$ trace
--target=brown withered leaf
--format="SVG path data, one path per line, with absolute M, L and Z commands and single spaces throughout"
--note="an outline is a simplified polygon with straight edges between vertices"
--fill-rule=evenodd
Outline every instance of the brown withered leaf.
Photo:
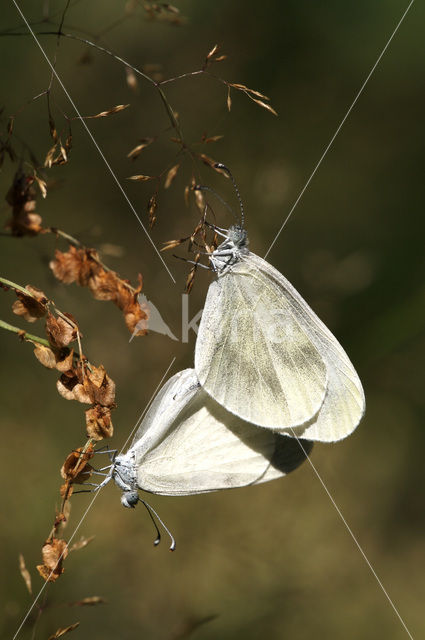
M 128 180 L 137 181 L 148 181 L 154 179 L 154 177 L 152 176 L 145 175 L 139 174 L 141 175 L 134 175 L 127 178 Z
M 70 246 L 69 251 L 64 253 L 58 250 L 55 251 L 55 259 L 50 262 L 49 266 L 57 279 L 67 284 L 77 281 L 82 268 L 85 257 L 85 252 L 74 247 L 75 246 Z
M 93 606 L 104 603 L 107 601 L 105 599 L 99 596 L 90 596 L 92 597 L 87 597 L 82 599 L 82 600 L 71 603 L 71 606 Z
M 95 299 L 99 300 L 108 301 L 116 299 L 119 282 L 119 279 L 116 273 L 112 271 L 105 271 L 100 265 L 96 271 L 89 279 L 87 284 Z
M 40 344 L 36 344 L 34 350 L 34 354 L 40 363 L 47 368 L 52 369 L 56 367 L 56 359 L 55 355 L 51 349 L 45 346 Z
M 7 227 L 11 229 L 12 234 L 16 236 L 21 236 L 26 235 L 33 236 L 39 234 L 42 230 L 42 220 L 41 216 L 35 213 L 27 213 L 23 210 L 19 215 L 15 216 L 7 223 Z
M 89 116 L 85 116 L 84 119 L 96 119 L 106 117 L 122 111 L 130 106 L 129 104 L 120 104 L 122 105 L 117 105 L 108 110 L 103 111 L 95 115 Z
M 42 553 L 43 565 L 37 565 L 37 569 L 43 579 L 52 582 L 56 581 L 63 572 L 64 570 L 62 565 L 68 554 L 68 548 L 65 540 L 53 538 L 46 542 L 42 548 Z
M 58 353 L 56 357 L 56 366 L 57 370 L 63 373 L 73 371 L 73 366 L 74 352 L 72 348 L 67 354 L 67 349 L 64 349 L 63 352 Z
M 66 504 L 69 500 L 69 499 L 72 495 L 74 490 L 72 482 L 68 481 L 67 481 L 60 486 L 59 494 L 62 499 Z
M 66 516 L 63 512 L 59 512 L 58 514 L 57 512 L 54 522 L 54 526 L 55 530 L 61 525 L 65 526 L 66 522 Z
M 48 312 L 46 320 L 46 332 L 49 342 L 53 347 L 60 348 L 67 346 L 71 342 L 77 338 L 77 331 L 76 327 L 72 325 L 71 321 L 67 322 L 63 317 L 55 317 L 52 313 Z
M 151 137 L 149 138 L 143 138 L 138 145 L 131 150 L 127 155 L 128 158 L 135 159 L 140 155 L 141 151 L 147 147 L 155 141 L 155 138 Z
M 114 405 L 115 395 L 115 384 L 111 378 L 107 374 L 102 364 L 98 367 L 93 367 L 91 371 L 88 371 L 82 385 L 92 404 L 99 404 L 106 407 L 110 407 Z M 74 395 L 76 395 L 76 388 L 74 388 Z
M 88 437 L 98 441 L 104 438 L 112 437 L 113 433 L 113 427 L 111 419 L 111 413 L 109 408 L 96 404 L 85 412 L 86 418 L 86 423 L 87 435 Z
M 88 390 L 83 383 L 78 383 L 73 387 L 72 392 L 72 399 L 76 400 L 81 403 L 86 404 L 92 404 L 93 402 L 91 395 Z M 58 387 L 59 394 L 61 392 Z M 64 394 L 63 397 L 67 397 Z
M 20 291 L 15 291 L 18 300 L 13 303 L 12 308 L 13 313 L 19 316 L 23 316 L 27 321 L 31 323 L 42 317 L 46 314 L 48 299 L 41 290 L 28 284 L 25 288 L 31 295 L 27 295 Z
M 58 628 L 55 633 L 48 638 L 48 640 L 56 640 L 62 636 L 72 631 L 78 627 L 80 623 L 81 622 L 77 622 L 64 628 Z
M 34 186 L 34 175 L 27 175 L 18 170 L 15 175 L 12 185 L 6 195 L 6 200 L 12 208 L 12 218 L 7 222 L 6 227 L 10 228 L 12 235 L 19 237 L 26 235 L 31 236 L 36 235 L 42 231 L 42 217 L 35 213 L 36 203 L 35 199 L 36 193 Z
M 75 400 L 77 399 L 73 392 L 78 383 L 78 377 L 76 376 L 70 377 L 64 374 L 63 374 L 57 382 L 56 385 L 58 393 L 65 399 L 70 400 Z M 91 400 L 88 398 L 85 402 L 89 404 Z
M 60 472 L 63 479 L 73 481 L 78 483 L 82 483 L 91 477 L 92 468 L 88 461 L 93 457 L 93 448 L 88 449 L 86 452 L 82 453 L 82 448 L 78 448 L 70 453 L 66 458 L 62 466 Z
M 129 330 L 132 334 L 132 337 L 142 336 L 148 334 L 147 327 L 147 322 L 148 316 L 144 309 L 142 309 L 137 301 L 129 305 L 128 305 L 124 313 L 126 325 Z
M 26 567 L 24 557 L 22 554 L 19 554 L 19 567 L 22 578 L 23 578 L 29 593 L 32 595 L 32 591 L 31 578 L 30 574 Z
M 68 548 L 70 552 L 79 550 L 85 547 L 91 542 L 94 540 L 95 536 L 90 536 L 89 538 L 83 537 L 80 538 L 80 540 L 73 544 L 71 548 Z
M 177 174 L 180 164 L 176 164 L 168 171 L 166 177 L 164 185 L 164 188 L 167 189 L 170 187 L 173 181 Z

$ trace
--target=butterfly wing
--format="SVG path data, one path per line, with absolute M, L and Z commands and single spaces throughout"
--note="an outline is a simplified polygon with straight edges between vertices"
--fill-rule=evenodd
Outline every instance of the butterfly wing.
M 146 417 L 150 423 L 133 446 L 139 487 L 145 491 L 165 495 L 187 495 L 238 487 L 267 481 L 284 475 L 301 464 L 305 458 L 305 453 L 297 441 L 242 421 L 219 405 L 199 386 L 194 370 L 186 370 L 171 379 L 160 392 L 161 397 Z M 153 439 L 149 433 L 153 426 L 156 434 Z M 156 424 L 157 419 L 162 425 Z
M 131 449 L 137 450 L 139 457 L 158 443 L 164 436 L 179 414 L 186 405 L 197 392 L 199 388 L 199 383 L 193 369 L 187 369 L 177 373 L 166 382 L 157 393 L 139 427 L 133 439 Z
M 348 436 L 356 427 L 360 421 L 365 411 L 365 398 L 361 382 L 355 369 L 344 350 L 335 337 L 317 316 L 287 279 L 275 269 L 258 256 L 251 254 L 252 263 L 259 269 L 266 269 L 274 286 L 283 290 L 286 298 L 290 303 L 299 322 L 320 354 L 326 366 L 328 377 L 328 382 L 325 398 L 317 416 L 312 421 L 293 429 L 296 435 L 313 441 L 333 442 Z M 293 436 L 292 430 L 288 430 L 287 434 Z
M 301 306 L 287 292 L 279 273 L 265 261 L 248 252 L 242 259 L 223 273 L 209 287 L 195 348 L 195 369 L 201 385 L 217 402 L 242 419 L 257 425 L 277 430 L 298 426 L 313 420 L 323 404 L 327 387 L 327 370 L 321 354 L 312 340 L 306 322 L 300 322 L 300 314 L 314 313 L 305 304 Z

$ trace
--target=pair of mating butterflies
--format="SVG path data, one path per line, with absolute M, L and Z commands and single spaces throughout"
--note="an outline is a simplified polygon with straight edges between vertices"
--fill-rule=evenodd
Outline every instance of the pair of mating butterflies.
M 194 369 L 187 369 L 176 374 L 158 392 L 127 453 L 117 456 L 109 474 L 123 491 L 121 501 L 124 506 L 133 507 L 139 499 L 137 489 L 164 495 L 187 495 L 262 483 L 282 476 L 299 466 L 312 448 L 312 441 L 333 442 L 348 436 L 359 423 L 365 408 L 364 393 L 356 371 L 339 343 L 288 281 L 266 261 L 249 251 L 246 231 L 240 226 L 235 226 L 221 234 L 226 239 L 208 256 L 217 278 L 210 284 L 196 342 Z

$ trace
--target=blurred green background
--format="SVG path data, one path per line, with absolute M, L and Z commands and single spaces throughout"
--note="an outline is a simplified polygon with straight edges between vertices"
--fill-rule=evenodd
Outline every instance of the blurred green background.
M 422 201 L 424 120 L 423 41 L 424 8 L 418 1 L 413 6 L 267 259 L 287 276 L 341 341 L 359 372 L 365 388 L 368 412 L 355 434 L 336 445 L 316 445 L 311 458 L 413 636 L 423 633 L 423 566 L 421 484 L 423 469 L 424 262 Z M 39 621 L 36 638 L 46 638 L 58 628 L 81 620 L 72 637 L 169 640 L 188 636 L 199 639 L 279 638 L 403 638 L 407 635 L 308 462 L 286 478 L 260 486 L 195 497 L 167 498 L 152 495 L 150 501 L 177 537 L 177 552 L 169 554 L 166 540 L 154 550 L 152 527 L 143 509 L 124 511 L 112 483 L 100 494 L 75 537 L 96 535 L 94 542 L 67 558 L 63 577 L 47 590 L 47 607 Z M 197 3 L 193 0 L 175 1 L 187 21 L 180 26 L 147 19 L 141 6 L 125 20 L 124 1 L 72 1 L 64 30 L 93 38 L 115 23 L 98 41 L 136 65 L 159 64 L 165 77 L 198 69 L 210 48 L 218 42 L 229 58 L 212 69 L 225 78 L 268 94 L 278 119 L 234 91 L 232 113 L 227 112 L 225 87 L 209 77 L 186 78 L 165 87 L 188 142 L 198 142 L 204 132 L 225 138 L 200 150 L 231 167 L 243 196 L 252 250 L 263 256 L 408 4 L 398 1 L 286 1 Z M 1 332 L 2 481 L 1 504 L 1 635 L 11 638 L 31 603 L 18 569 L 18 553 L 24 553 L 36 593 L 43 584 L 35 570 L 58 503 L 59 469 L 69 450 L 84 443 L 84 406 L 63 400 L 55 391 L 56 374 L 38 365 L 30 345 L 20 344 L 12 334 Z M 84 335 L 84 351 L 93 363 L 103 363 L 117 385 L 118 408 L 114 413 L 115 434 L 110 446 L 121 447 L 174 356 L 171 374 L 193 363 L 194 333 L 186 345 L 156 334 L 130 341 L 119 311 L 112 304 L 93 301 L 88 291 L 56 282 L 47 267 L 56 245 L 52 237 L 0 239 L 1 274 L 18 283 L 36 285 L 77 318 Z M 108 265 L 127 278 L 143 273 L 145 294 L 177 335 L 181 334 L 181 298 L 188 267 L 168 253 L 163 255 L 178 284 L 173 284 L 80 123 L 76 121 L 70 163 L 47 172 L 57 183 L 37 209 L 45 223 L 62 228 L 91 246 L 117 245 L 120 256 L 103 255 Z M 76 41 L 60 41 L 57 70 L 82 114 L 94 114 L 118 104 L 131 103 L 130 109 L 108 118 L 87 123 L 144 221 L 152 184 L 124 182 L 133 173 L 155 174 L 174 162 L 177 149 L 162 105 L 155 90 L 142 80 L 136 93 L 127 86 L 124 66 L 94 50 L 85 65 L 80 62 L 87 48 Z M 49 70 L 32 38 L 0 37 L 3 117 L 15 112 L 49 83 Z M 190 234 L 197 221 L 196 209 L 184 206 L 183 191 L 192 171 L 186 159 L 169 191 L 160 190 L 157 224 L 151 234 L 155 244 Z M 42 161 L 51 144 L 44 98 L 28 106 L 16 120 L 15 132 Z M 229 182 L 200 163 L 197 175 L 236 207 Z M 190 315 L 201 309 L 211 275 L 201 271 L 190 298 Z M 84 494 L 73 497 L 71 519 L 64 535 L 69 538 L 92 497 Z M 162 134 L 134 163 L 125 156 L 140 138 Z M 28 325 L 9 310 L 15 296 L 3 293 L 1 318 L 27 329 Z M 75 115 L 57 84 L 53 96 L 58 128 L 63 125 L 59 110 Z M 2 8 L 2 30 L 23 24 L 10 2 Z M 39 21 L 46 2 L 20 1 L 27 19 Z M 108 601 L 96 608 L 69 607 L 70 603 L 95 594 Z M 6 161 L 0 177 L 2 194 L 6 194 L 17 166 Z M 212 200 L 220 225 L 232 222 L 225 209 Z M 55 37 L 40 39 L 51 58 L 55 52 Z M 18 637 L 31 638 L 33 615 Z M 65 2 L 51 2 L 52 16 Z M 9 218 L 9 209 L 3 200 L 2 220 Z M 41 335 L 43 326 L 35 324 L 28 329 Z

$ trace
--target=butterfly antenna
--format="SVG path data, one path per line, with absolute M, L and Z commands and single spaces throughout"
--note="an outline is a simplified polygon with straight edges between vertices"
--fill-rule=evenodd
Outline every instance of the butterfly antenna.
M 176 547 L 176 543 L 174 538 L 170 531 L 159 516 L 157 512 L 146 502 L 139 497 L 139 500 L 145 507 L 157 532 L 157 537 L 154 542 L 155 547 L 160 543 L 161 539 L 161 535 L 158 527 L 154 517 L 154 515 L 162 526 L 169 536 L 171 541 L 170 547 L 170 551 L 174 551 Z
M 230 178 L 236 193 L 239 204 L 241 215 L 241 225 L 243 229 L 245 225 L 244 207 L 241 196 L 238 187 L 234 178 L 229 168 L 221 163 L 216 163 L 214 166 L 215 168 L 223 170 Z
M 208 186 L 204 185 L 195 185 L 194 190 L 204 191 L 208 191 L 212 193 L 230 212 L 236 220 L 238 223 L 237 217 L 231 206 L 212 188 Z

